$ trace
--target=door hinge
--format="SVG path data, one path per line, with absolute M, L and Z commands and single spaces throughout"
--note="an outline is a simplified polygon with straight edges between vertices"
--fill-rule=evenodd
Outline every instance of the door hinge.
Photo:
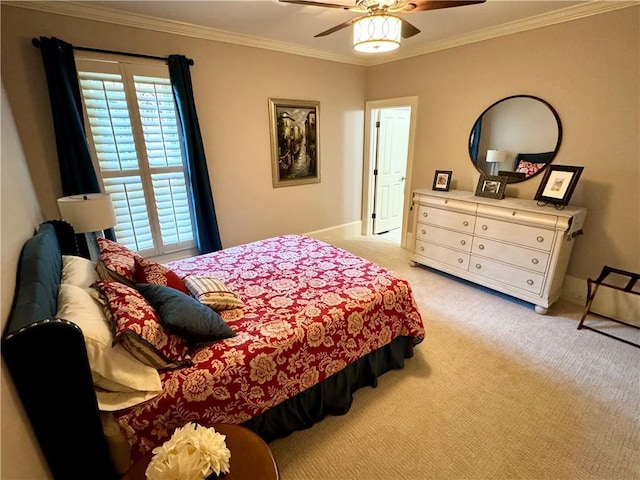
M 376 121 L 376 128 L 380 128 L 381 123 L 380 121 Z
M 374 212 L 372 215 L 372 219 L 375 219 L 376 218 L 376 214 Z
M 378 174 L 378 169 L 374 169 L 373 174 L 375 176 L 379 175 Z

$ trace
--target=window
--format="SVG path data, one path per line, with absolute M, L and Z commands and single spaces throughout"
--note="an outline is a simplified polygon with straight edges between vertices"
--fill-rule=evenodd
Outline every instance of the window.
M 99 60 L 76 59 L 78 74 L 83 101 L 88 140 L 98 175 L 105 192 L 111 194 L 117 219 L 115 231 L 117 241 L 143 255 L 156 256 L 195 247 L 192 209 L 188 192 L 189 185 L 186 175 L 180 128 L 167 66 Z

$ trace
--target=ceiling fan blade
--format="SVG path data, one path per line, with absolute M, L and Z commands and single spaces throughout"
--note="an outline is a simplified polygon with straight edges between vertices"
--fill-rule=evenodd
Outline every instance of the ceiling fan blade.
M 418 28 L 401 18 L 402 22 L 402 29 L 401 34 L 402 38 L 409 38 L 421 32 Z
M 284 3 L 289 3 L 310 6 L 316 6 L 321 7 L 336 8 L 346 10 L 350 10 L 353 8 L 348 6 L 344 5 L 328 3 L 312 1 L 308 0 L 279 0 L 279 2 Z
M 320 37 L 326 36 L 330 34 L 334 33 L 338 31 L 355 23 L 358 19 L 363 18 L 361 17 L 356 17 L 325 31 L 318 34 L 314 36 L 315 38 Z
M 430 10 L 449 8 L 483 3 L 487 0 L 414 0 L 408 3 L 415 5 L 415 7 L 411 9 L 407 9 L 405 13 L 411 13 Z

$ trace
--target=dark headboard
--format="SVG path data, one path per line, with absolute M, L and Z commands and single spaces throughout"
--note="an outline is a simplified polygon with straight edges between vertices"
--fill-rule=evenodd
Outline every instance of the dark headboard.
M 77 252 L 74 233 L 70 225 L 60 220 L 41 224 L 37 233 L 24 244 L 18 265 L 18 274 L 13 305 L 2 339 L 2 354 L 15 386 L 54 478 L 63 480 L 84 478 L 112 480 L 118 477 L 112 465 L 102 427 L 84 340 L 81 330 L 74 323 L 55 318 L 57 307 L 57 296 L 62 270 L 62 254 L 73 254 Z

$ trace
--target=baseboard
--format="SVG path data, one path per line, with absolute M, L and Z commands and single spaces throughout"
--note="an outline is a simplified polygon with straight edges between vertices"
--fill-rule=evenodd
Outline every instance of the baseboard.
M 361 235 L 362 222 L 360 220 L 353 222 L 344 224 L 314 231 L 305 233 L 305 235 L 330 243 L 335 239 L 352 237 Z
M 623 292 L 609 288 L 601 287 L 595 297 L 590 310 L 631 323 L 640 324 L 640 296 Z M 575 304 L 585 306 L 587 294 L 587 280 L 581 279 L 567 275 L 564 280 L 562 299 Z

